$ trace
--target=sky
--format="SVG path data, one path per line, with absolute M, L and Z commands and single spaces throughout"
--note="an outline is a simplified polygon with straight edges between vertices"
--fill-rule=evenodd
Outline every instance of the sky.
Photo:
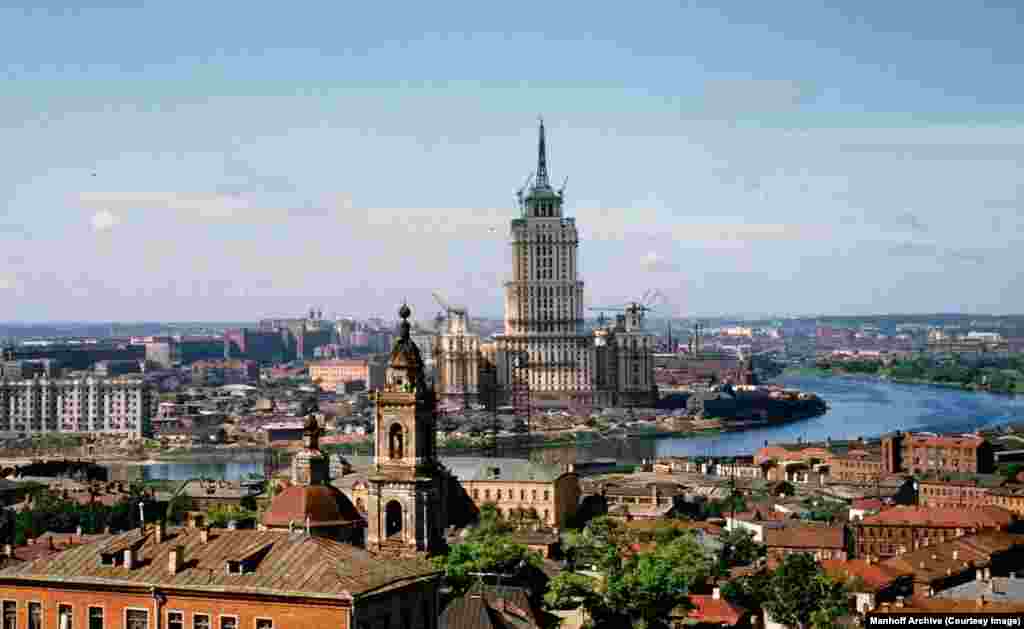
M 1024 280 L 1017 252 L 1024 241 L 1024 6 L 1017 2 L 849 1 L 513 2 L 139 2 L 0 2 L 0 147 L 0 320 L 253 320 L 266 316 L 297 316 L 314 304 L 329 315 L 392 316 L 404 299 L 423 320 L 437 313 L 433 290 L 480 316 L 500 316 L 511 263 L 508 221 L 517 215 L 513 195 L 535 167 L 537 116 L 544 115 L 552 180 L 566 186 L 566 210 L 581 230 L 579 261 L 588 304 L 597 307 L 639 298 L 649 288 L 665 294 L 664 313 L 680 316 L 731 314 L 1024 313 Z

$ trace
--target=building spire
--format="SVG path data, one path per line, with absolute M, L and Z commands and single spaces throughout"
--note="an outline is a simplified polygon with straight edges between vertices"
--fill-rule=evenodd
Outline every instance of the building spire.
M 542 116 L 539 116 L 539 133 L 538 156 L 538 164 L 536 178 L 534 188 L 550 188 L 549 183 L 546 159 L 545 130 Z

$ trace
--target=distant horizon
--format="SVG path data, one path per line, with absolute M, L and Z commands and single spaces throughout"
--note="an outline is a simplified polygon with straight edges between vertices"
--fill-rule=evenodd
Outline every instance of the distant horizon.
M 8 155 L 0 176 L 0 320 L 246 320 L 254 313 L 290 312 L 307 299 L 332 311 L 391 313 L 404 298 L 416 312 L 436 312 L 432 292 L 485 314 L 500 311 L 513 262 L 508 223 L 519 215 L 514 194 L 537 166 L 538 114 L 545 120 L 551 182 L 566 186 L 564 208 L 579 228 L 578 268 L 589 304 L 623 303 L 657 287 L 674 316 L 714 317 L 727 312 L 999 312 L 1024 310 L 1024 274 L 1016 271 L 1024 238 L 1024 81 L 1024 7 L 1006 0 L 979 3 L 794 1 L 781 3 L 693 0 L 645 5 L 564 2 L 316 3 L 299 7 L 278 3 L 7 2 L 0 9 L 7 80 L 0 84 L 0 125 Z
M 774 319 L 789 320 L 815 320 L 899 318 L 980 318 L 1005 319 L 1024 318 L 1024 313 L 1014 314 L 935 312 L 906 313 L 846 314 L 808 314 L 774 315 L 717 314 L 676 316 L 648 315 L 648 319 L 664 321 L 669 320 L 711 319 L 732 322 L 761 322 Z M 28 321 L 0 321 L 0 326 L 21 327 L 46 326 L 83 326 L 120 325 L 127 326 L 150 325 L 177 325 L 223 327 L 229 325 L 244 325 L 257 326 L 260 320 L 275 319 L 301 319 L 303 315 L 269 315 L 246 320 L 186 320 L 50 320 Z M 342 318 L 353 318 L 359 320 L 366 320 L 374 318 L 398 321 L 397 313 L 392 315 L 372 314 L 368 315 L 338 315 Z M 471 318 L 492 321 L 502 321 L 505 315 L 475 315 L 471 314 Z M 433 316 L 429 318 L 415 317 L 415 310 L 411 319 L 420 323 L 433 320 Z M 600 315 L 587 316 L 585 320 L 600 319 Z M 324 320 L 332 322 L 338 320 L 334 317 L 328 318 L 325 313 Z

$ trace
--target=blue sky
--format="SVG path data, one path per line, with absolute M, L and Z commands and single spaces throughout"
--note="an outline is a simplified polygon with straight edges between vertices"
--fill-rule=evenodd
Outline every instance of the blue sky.
M 0 320 L 107 319 L 244 319 L 298 313 L 313 303 L 332 313 L 389 314 L 403 297 L 425 316 L 437 311 L 429 292 L 436 289 L 480 314 L 499 315 L 510 258 L 506 240 L 515 190 L 534 167 L 537 114 L 547 120 L 552 178 L 568 178 L 567 206 L 584 236 L 579 255 L 590 304 L 617 303 L 658 287 L 679 316 L 742 313 L 1024 312 L 1017 248 L 1024 240 L 1024 47 L 1019 42 L 1024 11 L 1013 2 L 611 2 L 147 3 L 110 0 L 77 5 L 0 3 L 0 49 L 7 75 L 0 83 L 0 198 Z

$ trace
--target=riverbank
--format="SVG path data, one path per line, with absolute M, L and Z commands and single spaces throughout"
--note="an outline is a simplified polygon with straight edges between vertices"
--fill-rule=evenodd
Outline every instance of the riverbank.
M 1017 394 L 1013 391 L 996 390 L 972 383 L 966 383 L 939 381 L 924 379 L 894 377 L 884 374 L 860 372 L 850 372 L 833 369 L 824 369 L 816 367 L 791 367 L 782 372 L 784 376 L 798 377 L 841 378 L 856 380 L 864 380 L 898 384 L 935 387 L 959 391 L 1012 396 Z

